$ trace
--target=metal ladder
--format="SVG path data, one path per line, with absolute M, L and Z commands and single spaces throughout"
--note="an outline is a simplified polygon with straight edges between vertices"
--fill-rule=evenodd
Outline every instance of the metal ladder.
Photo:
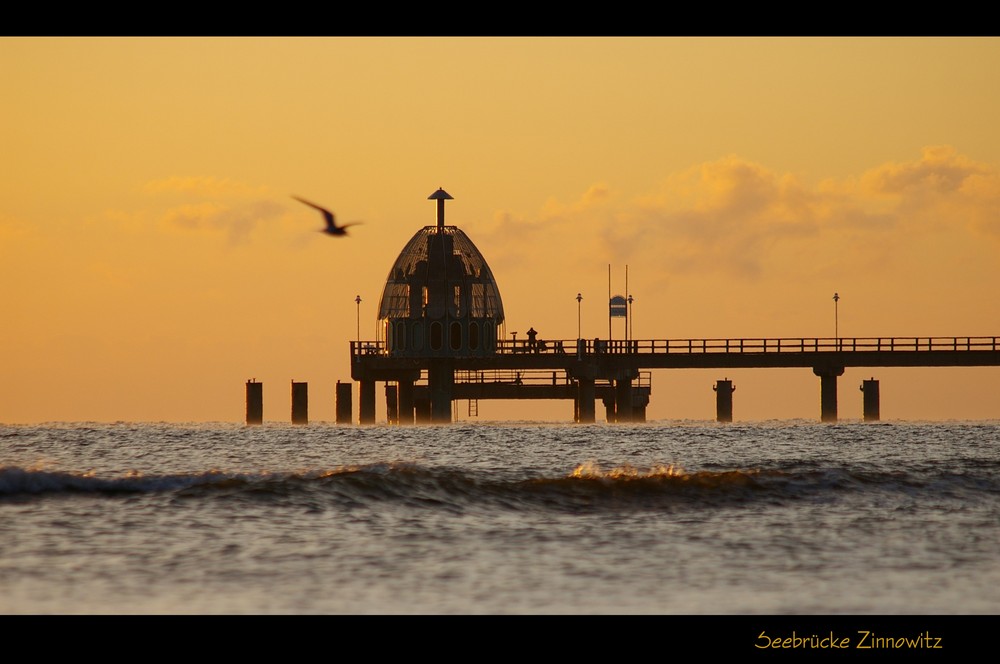
M 478 399 L 469 399 L 468 402 L 468 416 L 473 417 L 478 416 Z

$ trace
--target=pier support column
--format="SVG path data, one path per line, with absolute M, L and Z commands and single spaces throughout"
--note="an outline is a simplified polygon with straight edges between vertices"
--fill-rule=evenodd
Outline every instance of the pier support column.
M 596 419 L 595 405 L 596 397 L 595 384 L 593 378 L 579 378 L 577 382 L 578 391 L 576 400 L 578 404 L 578 422 L 583 423 L 594 423 Z
M 602 398 L 605 407 L 606 419 L 607 423 L 617 423 L 617 418 L 614 395 Z
M 863 415 L 864 421 L 880 421 L 880 413 L 879 381 L 872 378 L 868 380 L 864 380 L 860 388 L 863 393 Z
M 451 417 L 454 375 L 454 370 L 451 362 L 440 360 L 433 360 L 428 368 L 428 388 L 431 405 L 431 423 L 451 423 Z
M 352 403 L 352 397 L 353 385 L 351 382 L 343 383 L 338 381 L 336 385 L 336 390 L 335 394 L 336 400 L 335 408 L 337 424 L 351 424 L 353 408 Z
M 359 424 L 366 425 L 375 423 L 375 380 L 362 380 L 360 383 L 359 408 Z
M 732 395 L 736 388 L 729 379 L 717 380 L 717 382 L 712 389 L 716 392 L 717 422 L 732 422 L 733 418 L 733 399 Z
M 292 400 L 291 419 L 293 424 L 308 424 L 308 383 L 291 381 L 291 396 Z
M 263 406 L 262 383 L 258 383 L 253 379 L 246 382 L 246 424 L 250 425 L 263 424 Z
M 615 381 L 615 421 L 621 423 L 631 422 L 633 409 L 632 400 L 632 382 L 631 378 L 623 378 Z
M 648 405 L 649 399 L 647 395 L 633 388 L 632 401 L 632 422 L 646 422 L 646 409 Z
M 813 373 L 821 378 L 821 421 L 826 422 L 835 422 L 838 420 L 837 393 L 837 378 L 844 373 L 844 367 L 813 367 Z
M 418 424 L 428 424 L 432 422 L 430 398 L 419 397 L 420 398 L 414 397 L 414 404 L 415 422 Z
M 414 424 L 414 397 L 413 390 L 414 386 L 413 381 L 401 380 L 397 383 L 397 404 L 399 415 L 399 425 L 410 425 Z
M 387 382 L 385 385 L 385 390 L 387 421 L 389 425 L 398 424 L 399 419 L 398 402 L 398 388 L 396 384 Z

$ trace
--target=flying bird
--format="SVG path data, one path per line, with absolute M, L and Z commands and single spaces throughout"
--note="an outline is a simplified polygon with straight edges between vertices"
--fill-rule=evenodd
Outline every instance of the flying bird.
M 337 225 L 334 214 L 328 210 L 320 206 L 296 196 L 291 197 L 303 203 L 320 211 L 325 219 L 326 225 L 321 231 L 330 235 L 337 236 L 343 236 L 347 235 L 346 228 L 353 225 L 361 224 L 363 222 L 353 222 L 341 225 Z

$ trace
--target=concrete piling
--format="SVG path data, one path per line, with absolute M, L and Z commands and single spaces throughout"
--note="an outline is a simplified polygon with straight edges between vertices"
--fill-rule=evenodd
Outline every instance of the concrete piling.
M 414 404 L 415 422 L 418 424 L 430 424 L 432 421 L 431 406 L 431 401 L 429 397 L 414 397 Z
M 592 424 L 596 422 L 596 406 L 595 381 L 591 378 L 579 378 L 577 382 L 578 388 L 577 398 L 578 422 L 588 424 Z
M 621 377 L 615 381 L 615 395 L 614 399 L 615 417 L 615 421 L 619 423 L 627 423 L 633 421 L 632 385 L 632 381 L 630 377 Z
M 391 425 L 398 424 L 399 420 L 398 391 L 398 385 L 393 382 L 387 382 L 385 386 L 386 409 L 387 417 L 387 423 Z
M 604 397 L 602 400 L 605 407 L 605 414 L 606 422 L 611 423 L 617 423 L 617 415 L 615 405 L 615 400 L 613 396 L 610 397 Z
M 297 382 L 293 380 L 291 384 L 292 389 L 291 394 L 292 399 L 291 418 L 293 424 L 308 424 L 308 383 L 304 382 Z
M 262 383 L 257 383 L 255 379 L 247 380 L 246 387 L 246 425 L 255 425 L 263 423 L 263 406 Z
M 733 418 L 733 397 L 732 395 L 736 388 L 729 379 L 717 380 L 713 388 L 716 393 L 716 406 L 717 414 L 716 418 L 718 422 L 732 422 Z
M 429 362 L 428 371 L 428 386 L 431 405 L 431 418 L 433 423 L 451 423 L 452 399 L 454 384 L 454 371 L 452 362 L 442 359 Z
M 338 381 L 336 385 L 336 424 L 351 424 L 353 408 L 352 405 L 352 394 L 353 384 L 349 382 L 345 383 Z
M 397 384 L 397 393 L 398 423 L 401 425 L 410 425 L 414 424 L 415 411 L 414 402 L 414 385 L 413 381 L 407 380 L 400 380 Z
M 813 373 L 821 378 L 821 422 L 836 422 L 838 418 L 837 387 L 837 378 L 844 373 L 844 367 L 830 366 L 823 367 L 813 367 Z
M 359 411 L 359 423 L 363 425 L 375 424 L 375 381 L 371 380 L 363 380 L 360 382 Z
M 879 381 L 873 378 L 863 381 L 860 389 L 863 393 L 863 417 L 864 421 L 880 421 L 880 415 Z

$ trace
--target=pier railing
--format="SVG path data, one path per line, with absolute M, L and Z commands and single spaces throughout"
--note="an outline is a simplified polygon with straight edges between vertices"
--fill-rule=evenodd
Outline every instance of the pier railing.
M 631 353 L 648 354 L 671 353 L 780 353 L 894 351 L 908 352 L 919 351 L 996 351 L 1000 346 L 1000 337 L 842 337 L 838 338 L 769 338 L 630 340 L 585 340 L 586 352 Z
M 625 340 L 584 339 L 558 340 L 539 339 L 534 342 L 518 339 L 497 341 L 497 353 L 502 355 L 521 354 L 565 354 L 588 355 L 605 353 L 610 354 L 639 354 L 644 355 L 725 353 L 730 354 L 862 352 L 969 351 L 1000 351 L 1000 336 L 975 336 L 953 337 L 926 336 L 921 337 L 766 338 L 737 338 Z M 350 341 L 352 356 L 367 355 L 387 355 L 385 341 Z
M 487 370 L 456 370 L 454 376 L 456 383 L 494 383 L 520 385 L 550 386 L 575 384 L 575 379 L 563 371 L 537 370 L 489 369 Z M 632 383 L 633 387 L 648 388 L 651 384 L 651 371 L 640 371 Z M 423 370 L 420 377 L 422 381 L 427 381 L 427 371 Z M 598 380 L 599 385 L 606 381 Z

